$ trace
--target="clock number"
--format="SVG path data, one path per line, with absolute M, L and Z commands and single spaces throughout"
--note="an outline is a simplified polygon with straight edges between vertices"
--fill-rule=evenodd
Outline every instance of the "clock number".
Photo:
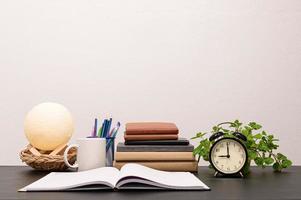
M 216 152 L 219 152 L 219 149 L 217 147 Z

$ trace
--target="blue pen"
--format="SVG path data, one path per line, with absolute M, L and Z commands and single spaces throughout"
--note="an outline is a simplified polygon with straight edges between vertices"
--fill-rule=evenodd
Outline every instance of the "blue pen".
M 107 135 L 108 121 L 109 120 L 105 119 L 104 124 L 104 133 L 103 137 L 106 138 L 107 137 L 106 133 Z
M 116 126 L 112 131 L 112 135 L 110 135 L 111 138 L 115 138 L 121 125 L 121 124 L 119 121 Z M 107 152 L 110 148 L 111 144 L 114 139 L 110 139 L 108 143 L 107 142 L 106 150 Z

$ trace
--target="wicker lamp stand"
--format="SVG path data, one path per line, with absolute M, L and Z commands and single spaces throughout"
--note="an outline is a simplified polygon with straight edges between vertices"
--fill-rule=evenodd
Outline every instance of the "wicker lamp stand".
M 63 144 L 58 147 L 52 151 L 45 151 L 39 150 L 32 146 L 33 145 L 28 145 L 25 149 L 20 152 L 20 159 L 24 162 L 29 166 L 37 170 L 48 171 L 65 171 L 69 168 L 64 164 L 63 153 L 67 146 L 67 144 Z M 74 163 L 76 159 L 76 150 L 77 149 L 73 148 L 68 152 L 68 159 L 70 164 Z

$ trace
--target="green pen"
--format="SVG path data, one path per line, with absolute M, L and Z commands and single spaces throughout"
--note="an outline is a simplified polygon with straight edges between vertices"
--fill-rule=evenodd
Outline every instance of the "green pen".
M 99 129 L 97 136 L 98 134 L 98 137 L 101 137 L 102 129 L 103 128 L 102 125 Z

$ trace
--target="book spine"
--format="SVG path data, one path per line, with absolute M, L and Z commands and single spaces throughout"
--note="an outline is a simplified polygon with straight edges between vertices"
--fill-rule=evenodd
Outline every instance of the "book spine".
M 124 144 L 127 145 L 189 145 L 189 141 L 187 140 L 151 140 L 145 141 L 145 140 L 143 141 L 131 140 L 129 141 L 125 141 Z
M 177 145 L 117 145 L 117 152 L 192 152 L 194 148 L 192 145 L 183 146 Z
M 192 152 L 116 152 L 115 157 L 116 160 L 119 161 L 194 161 L 195 159 Z
M 178 130 L 126 130 L 125 134 L 126 133 L 128 135 L 162 135 L 167 134 L 176 135 L 178 134 Z
M 162 135 L 164 134 L 160 135 L 129 135 L 125 134 L 124 137 L 125 140 L 164 140 L 171 139 L 176 140 L 178 139 L 178 135 Z
M 135 163 L 143 165 L 154 169 L 166 171 L 176 171 L 193 172 L 197 172 L 198 166 L 198 165 L 197 161 L 189 162 L 121 162 L 115 161 L 114 163 L 114 167 L 121 169 L 122 166 L 128 163 Z

